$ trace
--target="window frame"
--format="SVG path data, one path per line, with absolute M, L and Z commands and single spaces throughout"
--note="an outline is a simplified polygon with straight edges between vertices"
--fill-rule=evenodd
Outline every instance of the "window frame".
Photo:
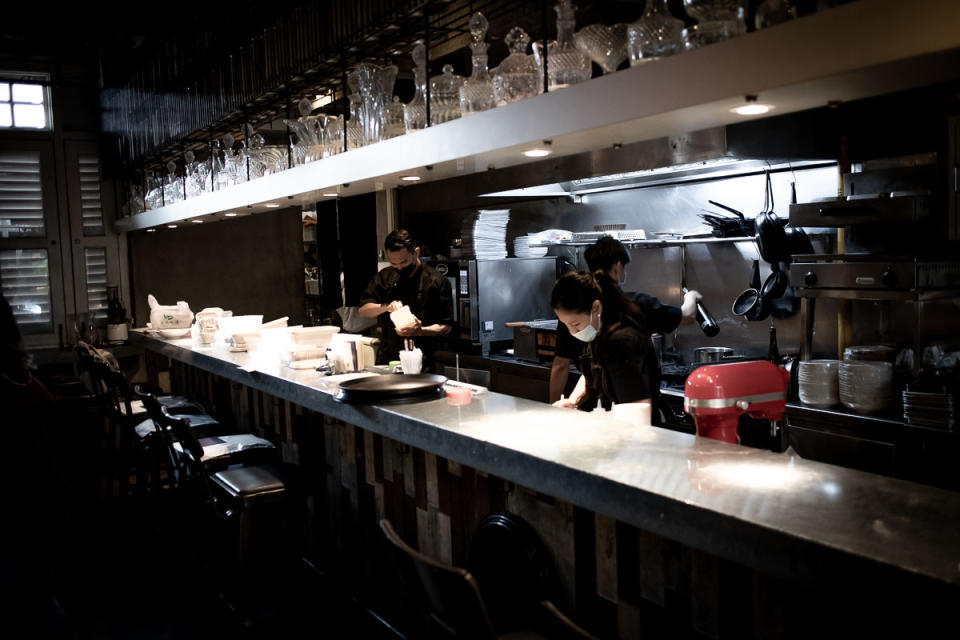
M 0 83 L 6 83 L 10 85 L 10 98 L 9 102 L 11 114 L 11 126 L 7 127 L 0 126 L 0 132 L 25 132 L 54 133 L 55 125 L 53 117 L 52 98 L 50 74 L 45 72 L 13 71 L 5 70 L 0 72 Z M 16 104 L 13 99 L 13 84 L 28 84 L 41 86 L 43 90 L 43 103 L 46 126 L 42 128 L 32 127 L 16 127 L 13 106 Z

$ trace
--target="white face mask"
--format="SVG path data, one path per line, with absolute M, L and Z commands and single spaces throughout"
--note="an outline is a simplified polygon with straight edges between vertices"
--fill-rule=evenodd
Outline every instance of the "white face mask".
M 591 322 L 585 328 L 578 332 L 570 335 L 579 340 L 585 342 L 590 342 L 594 340 L 598 334 L 598 330 L 592 326 L 593 311 L 590 316 Z

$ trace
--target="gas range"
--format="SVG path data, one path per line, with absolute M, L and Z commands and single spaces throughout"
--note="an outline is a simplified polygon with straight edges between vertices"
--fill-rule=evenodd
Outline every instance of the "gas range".
M 953 288 L 960 287 L 960 261 L 927 260 L 905 255 L 871 254 L 819 254 L 819 255 L 796 255 L 790 268 L 790 281 L 798 287 L 813 289 L 880 289 L 912 291 Z

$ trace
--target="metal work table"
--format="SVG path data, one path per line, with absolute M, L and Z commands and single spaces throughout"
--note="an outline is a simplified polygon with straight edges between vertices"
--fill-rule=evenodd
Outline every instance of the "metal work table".
M 496 393 L 482 394 L 464 407 L 449 406 L 443 399 L 404 405 L 378 406 L 341 404 L 333 399 L 337 382 L 312 370 L 292 370 L 263 354 L 232 353 L 224 347 L 200 348 L 187 339 L 167 341 L 133 333 L 130 341 L 168 357 L 327 415 L 704 551 L 784 579 L 810 585 L 914 583 L 956 589 L 960 584 L 960 538 L 955 534 L 960 517 L 960 494 L 890 478 L 656 428 L 640 428 L 600 415 L 585 414 Z

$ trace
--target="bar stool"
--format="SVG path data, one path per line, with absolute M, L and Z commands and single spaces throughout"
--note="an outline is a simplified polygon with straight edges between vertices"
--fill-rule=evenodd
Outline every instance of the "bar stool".
M 229 536 L 215 536 L 217 550 L 207 559 L 225 562 L 226 575 L 221 594 L 231 605 L 243 608 L 256 605 L 246 603 L 249 595 L 258 601 L 271 592 L 269 582 L 285 565 L 282 560 L 294 560 L 296 545 L 290 543 L 291 532 L 296 532 L 301 519 L 294 477 L 278 460 L 273 464 L 249 464 L 241 466 L 238 453 L 233 456 L 229 467 L 214 471 L 214 466 L 224 460 L 209 457 L 209 445 L 205 445 L 184 418 L 173 415 L 164 407 L 161 420 L 161 432 L 168 435 L 187 473 L 187 485 L 215 517 L 215 522 L 228 526 Z M 234 549 L 222 549 L 225 539 Z M 267 450 L 276 455 L 276 448 Z
M 550 600 L 542 600 L 535 611 L 529 612 L 534 628 L 508 629 L 499 634 L 490 614 L 476 578 L 467 570 L 437 561 L 414 550 L 399 537 L 388 520 L 380 520 L 380 527 L 391 546 L 395 563 L 405 581 L 417 591 L 421 603 L 428 615 L 431 636 L 475 640 L 535 638 L 594 638 L 590 634 L 578 626 L 558 610 Z

